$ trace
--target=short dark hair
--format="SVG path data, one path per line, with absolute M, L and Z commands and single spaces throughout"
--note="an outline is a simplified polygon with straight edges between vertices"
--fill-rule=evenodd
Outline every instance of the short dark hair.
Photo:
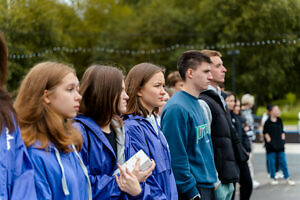
M 271 111 L 275 105 L 271 104 L 268 104 L 266 107 L 267 111 L 270 112 L 271 112 Z
M 185 81 L 186 77 L 185 76 L 188 69 L 195 69 L 204 62 L 209 63 L 211 64 L 212 62 L 209 57 L 202 53 L 198 50 L 191 50 L 184 52 L 179 58 L 177 63 L 177 67 L 180 75 L 183 81 Z

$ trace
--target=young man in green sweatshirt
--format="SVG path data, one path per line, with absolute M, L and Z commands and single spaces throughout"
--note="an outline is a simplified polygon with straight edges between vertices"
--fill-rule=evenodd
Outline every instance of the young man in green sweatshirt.
M 214 156 L 210 133 L 210 129 L 205 111 L 199 104 L 198 97 L 201 91 L 206 90 L 212 77 L 210 71 L 211 60 L 207 56 L 196 50 L 192 50 L 186 52 L 181 55 L 178 61 L 178 69 L 181 77 L 184 83 L 183 89 L 171 97 L 164 107 L 161 118 L 161 128 L 168 142 L 171 154 L 171 162 L 176 181 L 180 200 L 185 199 L 189 200 L 194 199 L 211 200 L 216 199 L 215 190 L 215 185 L 218 180 L 214 160 Z

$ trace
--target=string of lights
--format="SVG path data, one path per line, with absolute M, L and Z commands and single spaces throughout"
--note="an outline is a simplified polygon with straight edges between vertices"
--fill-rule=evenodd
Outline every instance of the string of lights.
M 60 47 L 56 47 L 50 48 L 39 52 L 29 53 L 31 54 L 13 53 L 9 54 L 9 59 L 25 59 L 44 56 L 48 54 L 52 54 L 57 52 L 74 53 L 81 53 L 94 52 L 94 51 L 107 53 L 114 54 L 133 55 L 158 54 L 173 51 L 180 48 L 189 49 L 228 49 L 243 48 L 259 46 L 272 45 L 295 45 L 300 42 L 300 38 L 297 39 L 289 40 L 290 39 L 272 40 L 257 41 L 249 42 L 238 42 L 225 44 L 207 45 L 199 45 L 195 44 L 191 45 L 187 44 L 175 44 L 164 48 L 150 49 L 144 50 L 146 49 L 138 49 L 134 50 L 130 49 L 120 49 L 103 47 L 87 48 L 80 47 L 76 48 Z

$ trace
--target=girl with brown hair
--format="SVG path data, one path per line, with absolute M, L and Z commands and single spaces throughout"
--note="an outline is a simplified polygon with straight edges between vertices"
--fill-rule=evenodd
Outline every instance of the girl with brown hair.
M 73 125 L 81 130 L 84 141 L 83 147 L 81 154 L 84 162 L 89 169 L 89 173 L 93 190 L 93 199 L 128 199 L 126 198 L 143 199 L 150 195 L 148 188 L 142 183 L 143 191 L 141 189 L 139 182 L 142 182 L 151 174 L 155 164 L 147 170 L 143 172 L 139 170 L 139 165 L 138 163 L 132 173 L 129 171 L 120 167 L 128 158 L 130 146 L 126 132 L 123 126 L 123 122 L 120 115 L 126 111 L 128 97 L 125 91 L 124 77 L 121 71 L 114 67 L 107 66 L 93 65 L 86 70 L 81 81 L 80 93 L 83 97 L 80 106 L 80 114 L 74 119 L 78 122 Z M 120 171 L 120 176 L 113 176 L 114 172 L 118 167 Z
M 125 118 L 125 126 L 128 130 L 128 135 L 132 148 L 131 155 L 142 149 L 147 155 L 155 161 L 156 167 L 151 177 L 159 184 L 159 188 L 151 187 L 152 196 L 158 196 L 155 198 L 162 198 L 170 200 L 177 200 L 178 197 L 175 180 L 171 166 L 171 161 L 170 154 L 167 142 L 161 130 L 156 118 L 158 112 L 158 108 L 164 104 L 164 98 L 165 92 L 164 88 L 165 82 L 163 69 L 150 63 L 142 63 L 133 67 L 129 72 L 126 78 L 125 83 L 126 91 L 129 96 L 128 104 Z
M 12 103 L 10 96 L 3 86 L 6 80 L 8 71 L 8 52 L 7 47 L 5 43 L 4 37 L 0 33 L 0 172 L 0 199 L 36 199 L 36 195 L 33 178 L 34 174 L 32 164 L 30 160 L 25 146 L 21 138 L 20 131 L 18 126 L 15 120 L 15 112 L 13 108 Z
M 86 168 L 77 152 L 82 146 L 82 138 L 80 134 L 72 125 L 71 119 L 76 116 L 80 104 L 81 96 L 79 93 L 79 82 L 76 76 L 74 69 L 66 65 L 53 62 L 43 62 L 33 67 L 26 76 L 22 82 L 14 105 L 17 112 L 23 140 L 28 148 L 28 152 L 34 165 L 35 173 L 35 184 L 38 199 L 76 199 L 80 200 L 85 199 L 91 199 L 91 187 Z

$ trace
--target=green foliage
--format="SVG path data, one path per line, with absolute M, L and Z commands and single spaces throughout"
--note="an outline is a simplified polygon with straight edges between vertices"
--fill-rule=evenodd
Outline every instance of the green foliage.
M 290 107 L 292 107 L 296 101 L 296 95 L 293 93 L 290 92 L 285 95 L 285 99 L 286 99 Z
M 297 125 L 298 123 L 298 114 L 300 111 L 300 101 L 294 100 L 295 95 L 292 93 L 288 95 L 285 96 L 290 96 L 289 99 L 290 97 L 293 101 L 293 103 L 292 107 L 289 103 L 289 100 L 287 100 L 288 98 L 276 100 L 271 102 L 271 104 L 279 106 L 281 111 L 281 116 L 280 116 L 283 121 L 284 125 Z M 266 111 L 266 106 L 259 106 L 256 112 L 256 113 L 258 116 L 262 116 Z
M 298 40 L 300 27 L 300 0 L 264 0 L 252 1 L 222 0 L 192 0 L 188 1 L 180 0 L 75 0 L 68 1 L 56 0 L 0 0 L 0 30 L 4 31 L 8 41 L 9 51 L 14 54 L 24 54 L 41 53 L 54 47 L 85 48 L 90 48 L 90 51 L 73 53 L 60 51 L 49 52 L 39 57 L 10 60 L 10 75 L 8 81 L 8 89 L 15 90 L 18 86 L 21 79 L 34 64 L 46 60 L 55 60 L 74 64 L 80 77 L 86 68 L 93 63 L 99 63 L 115 65 L 124 68 L 126 72 L 134 65 L 141 62 L 151 62 L 165 67 L 167 72 L 176 70 L 177 57 L 187 48 L 177 48 L 171 51 L 154 54 L 121 54 L 117 52 L 102 52 L 95 49 L 100 48 L 136 51 L 143 50 L 161 49 L 178 44 L 193 45 L 197 44 L 213 46 L 241 42 L 258 42 L 270 40 Z M 240 54 L 236 56 L 236 88 L 239 96 L 247 92 L 256 96 L 256 102 L 260 105 L 277 99 L 281 99 L 287 94 L 287 102 L 292 105 L 295 98 L 288 93 L 300 94 L 300 43 L 290 45 L 282 41 L 281 43 L 272 45 L 238 46 L 232 47 L 240 50 Z M 232 72 L 232 56 L 226 53 L 231 47 L 223 49 L 218 49 L 223 55 L 224 64 L 227 68 L 226 90 L 231 90 Z

